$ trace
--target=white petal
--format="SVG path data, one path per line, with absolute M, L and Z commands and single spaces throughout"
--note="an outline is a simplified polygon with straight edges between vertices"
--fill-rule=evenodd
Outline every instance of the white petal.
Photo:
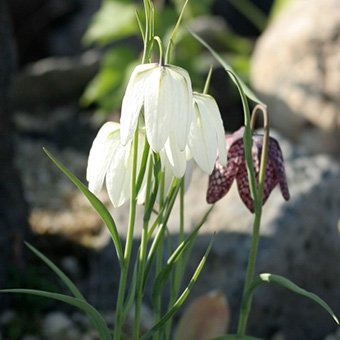
M 184 187 L 185 192 L 187 191 L 190 185 L 192 179 L 193 167 L 193 163 L 194 163 L 192 159 L 187 162 L 187 163 L 185 175 L 184 180 Z
M 172 132 L 174 132 L 177 144 L 180 150 L 183 151 L 187 143 L 188 136 L 191 123 L 193 118 L 192 101 L 192 92 L 191 81 L 189 75 L 185 69 L 171 65 L 167 67 L 169 76 L 171 80 L 171 88 L 168 89 L 169 93 L 171 93 L 172 104 L 169 108 L 170 112 L 171 126 Z
M 189 147 L 191 151 L 193 157 L 201 169 L 205 172 L 209 174 L 212 172 L 216 160 L 217 154 L 217 140 L 216 135 L 213 124 L 211 122 L 208 117 L 209 113 L 206 108 L 204 104 L 200 99 L 195 97 L 195 102 L 194 106 L 195 110 L 195 116 L 191 126 L 189 137 Z
M 145 123 L 147 136 L 150 146 L 154 152 L 158 152 L 162 149 L 169 134 L 169 116 L 171 113 L 171 108 L 174 100 L 173 96 L 171 79 L 167 75 L 167 71 L 165 67 L 160 66 L 150 72 L 152 73 L 148 76 L 145 98 L 144 109 Z
M 98 195 L 102 187 L 106 173 L 112 158 L 119 143 L 119 123 L 109 122 L 102 126 L 93 142 L 89 155 L 87 168 L 87 172 L 86 177 L 89 183 L 89 190 Z
M 113 157 L 107 172 L 106 179 L 106 185 L 109 197 L 114 207 L 118 207 L 122 205 L 129 200 L 130 196 L 130 185 L 132 166 L 132 162 L 131 141 L 126 146 L 120 145 L 117 148 L 114 157 Z
M 212 96 L 208 95 L 201 95 L 199 96 L 204 96 L 205 106 L 209 114 L 209 119 L 212 123 L 214 127 L 216 134 L 218 146 L 219 162 L 224 166 L 225 166 L 227 161 L 226 150 L 225 133 L 221 116 L 219 109 L 215 100 Z
M 150 73 L 155 68 L 157 64 L 143 64 L 137 66 L 134 70 L 131 76 L 128 84 L 126 90 L 122 103 L 120 123 L 121 123 L 121 142 L 124 146 L 130 140 L 131 140 L 137 125 L 139 115 L 143 104 L 146 91 L 146 83 Z
M 186 151 L 180 151 L 172 136 L 170 136 L 165 145 L 165 152 L 175 177 L 179 178 L 183 177 L 185 173 L 187 160 L 186 157 Z
M 141 166 L 142 158 L 143 153 L 145 144 L 145 135 L 144 133 L 140 133 L 139 135 L 138 148 L 137 169 L 137 177 L 141 170 Z M 145 170 L 145 174 L 142 182 L 140 190 L 137 196 L 137 202 L 138 204 L 142 204 L 145 202 L 146 192 L 148 168 L 149 163 L 147 159 L 147 165 Z M 151 157 L 151 155 L 149 152 L 149 157 Z

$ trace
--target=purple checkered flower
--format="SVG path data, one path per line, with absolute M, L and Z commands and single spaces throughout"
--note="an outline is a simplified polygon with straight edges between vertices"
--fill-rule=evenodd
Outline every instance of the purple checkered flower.
M 235 178 L 237 184 L 240 197 L 250 211 L 254 213 L 254 203 L 250 191 L 245 159 L 243 139 L 244 131 L 244 127 L 242 127 L 231 135 L 226 135 L 227 151 L 227 166 L 221 165 L 218 158 L 213 171 L 209 178 L 209 184 L 207 194 L 207 203 L 214 203 L 227 194 Z M 289 192 L 286 178 L 282 153 L 278 142 L 273 138 L 269 137 L 268 146 L 268 157 L 266 169 L 265 181 L 263 191 L 263 204 L 265 203 L 271 192 L 278 183 L 282 194 L 285 200 L 289 200 Z M 260 163 L 263 140 L 263 135 L 256 134 L 254 133 L 252 137 L 252 155 L 256 179 L 258 182 L 260 167 Z

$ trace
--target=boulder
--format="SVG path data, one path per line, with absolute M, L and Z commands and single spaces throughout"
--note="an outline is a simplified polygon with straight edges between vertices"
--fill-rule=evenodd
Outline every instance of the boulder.
M 340 52 L 338 48 L 340 41 L 340 8 L 338 0 L 313 0 L 309 1 L 293 1 L 281 12 L 279 16 L 275 17 L 257 43 L 252 59 L 251 72 L 251 82 L 261 99 L 268 104 L 271 123 L 277 129 L 295 141 L 303 142 L 310 150 L 330 152 L 340 157 L 338 145 L 340 141 L 340 102 L 338 92 L 340 84 Z

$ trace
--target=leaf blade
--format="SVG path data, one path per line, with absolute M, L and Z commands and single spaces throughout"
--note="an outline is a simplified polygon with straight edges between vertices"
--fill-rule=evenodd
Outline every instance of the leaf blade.
M 214 49 L 200 37 L 195 33 L 191 31 L 190 32 L 192 36 L 197 40 L 205 47 L 207 48 L 212 55 L 220 64 L 230 76 L 233 82 L 240 85 L 241 86 L 243 91 L 246 95 L 248 98 L 257 103 L 263 105 L 265 105 L 253 92 L 236 73 L 230 65 L 224 61 Z
M 202 258 L 190 280 L 188 286 L 187 286 L 171 308 L 165 314 L 158 323 L 151 328 L 146 334 L 141 337 L 141 340 L 145 340 L 148 339 L 168 321 L 181 307 L 185 301 L 191 291 L 199 276 L 205 264 L 208 255 L 212 247 L 213 242 L 215 234 L 214 234 Z
M 282 276 L 268 273 L 262 273 L 255 278 L 254 283 L 250 289 L 252 292 L 260 283 L 273 283 L 281 286 L 299 295 L 304 296 L 312 300 L 321 306 L 325 310 L 329 313 L 335 322 L 339 325 L 339 321 L 331 308 L 325 301 L 315 294 L 308 291 L 300 287 L 288 279 Z
M 43 149 L 46 154 L 53 162 L 78 188 L 84 195 L 92 206 L 97 212 L 100 216 L 108 228 L 111 234 L 115 247 L 118 259 L 121 264 L 123 263 L 123 253 L 121 244 L 117 228 L 115 223 L 111 215 L 107 209 L 101 201 L 91 192 L 88 189 L 77 177 L 60 162 L 46 149 L 44 147 Z
M 67 276 L 67 275 L 62 272 L 54 263 L 38 250 L 30 244 L 27 242 L 25 242 L 25 245 L 39 258 L 58 276 L 72 293 L 75 297 L 86 302 L 86 300 L 82 294 L 76 286 Z
M 44 291 L 31 289 L 4 289 L 0 291 L 0 293 L 10 293 L 27 294 L 32 295 L 49 298 L 69 304 L 80 309 L 86 313 L 91 320 L 98 331 L 99 335 L 100 335 L 100 339 L 105 340 L 111 340 L 110 330 L 108 328 L 105 321 L 99 312 L 92 306 L 85 301 L 77 298 L 62 294 Z

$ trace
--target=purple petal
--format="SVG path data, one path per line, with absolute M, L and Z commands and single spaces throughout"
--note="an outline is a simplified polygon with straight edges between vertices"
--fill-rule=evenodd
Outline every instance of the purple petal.
M 238 170 L 238 164 L 232 161 L 228 161 L 227 165 L 224 167 L 217 161 L 214 169 L 212 173 L 209 177 L 209 181 L 207 194 L 206 199 L 209 204 L 212 204 L 219 200 L 227 194 L 232 184 L 236 174 Z
M 277 182 L 278 184 L 279 182 L 281 192 L 285 200 L 289 200 L 290 196 L 285 172 L 284 162 L 281 149 L 278 142 L 273 138 L 270 138 L 269 143 L 269 157 L 267 157 L 274 161 L 273 162 L 276 170 Z
M 241 199 L 249 210 L 254 213 L 254 205 L 253 200 L 251 196 L 248 178 L 246 167 L 244 162 L 243 165 L 239 170 L 237 174 L 236 180 L 238 188 L 239 196 L 240 194 Z

